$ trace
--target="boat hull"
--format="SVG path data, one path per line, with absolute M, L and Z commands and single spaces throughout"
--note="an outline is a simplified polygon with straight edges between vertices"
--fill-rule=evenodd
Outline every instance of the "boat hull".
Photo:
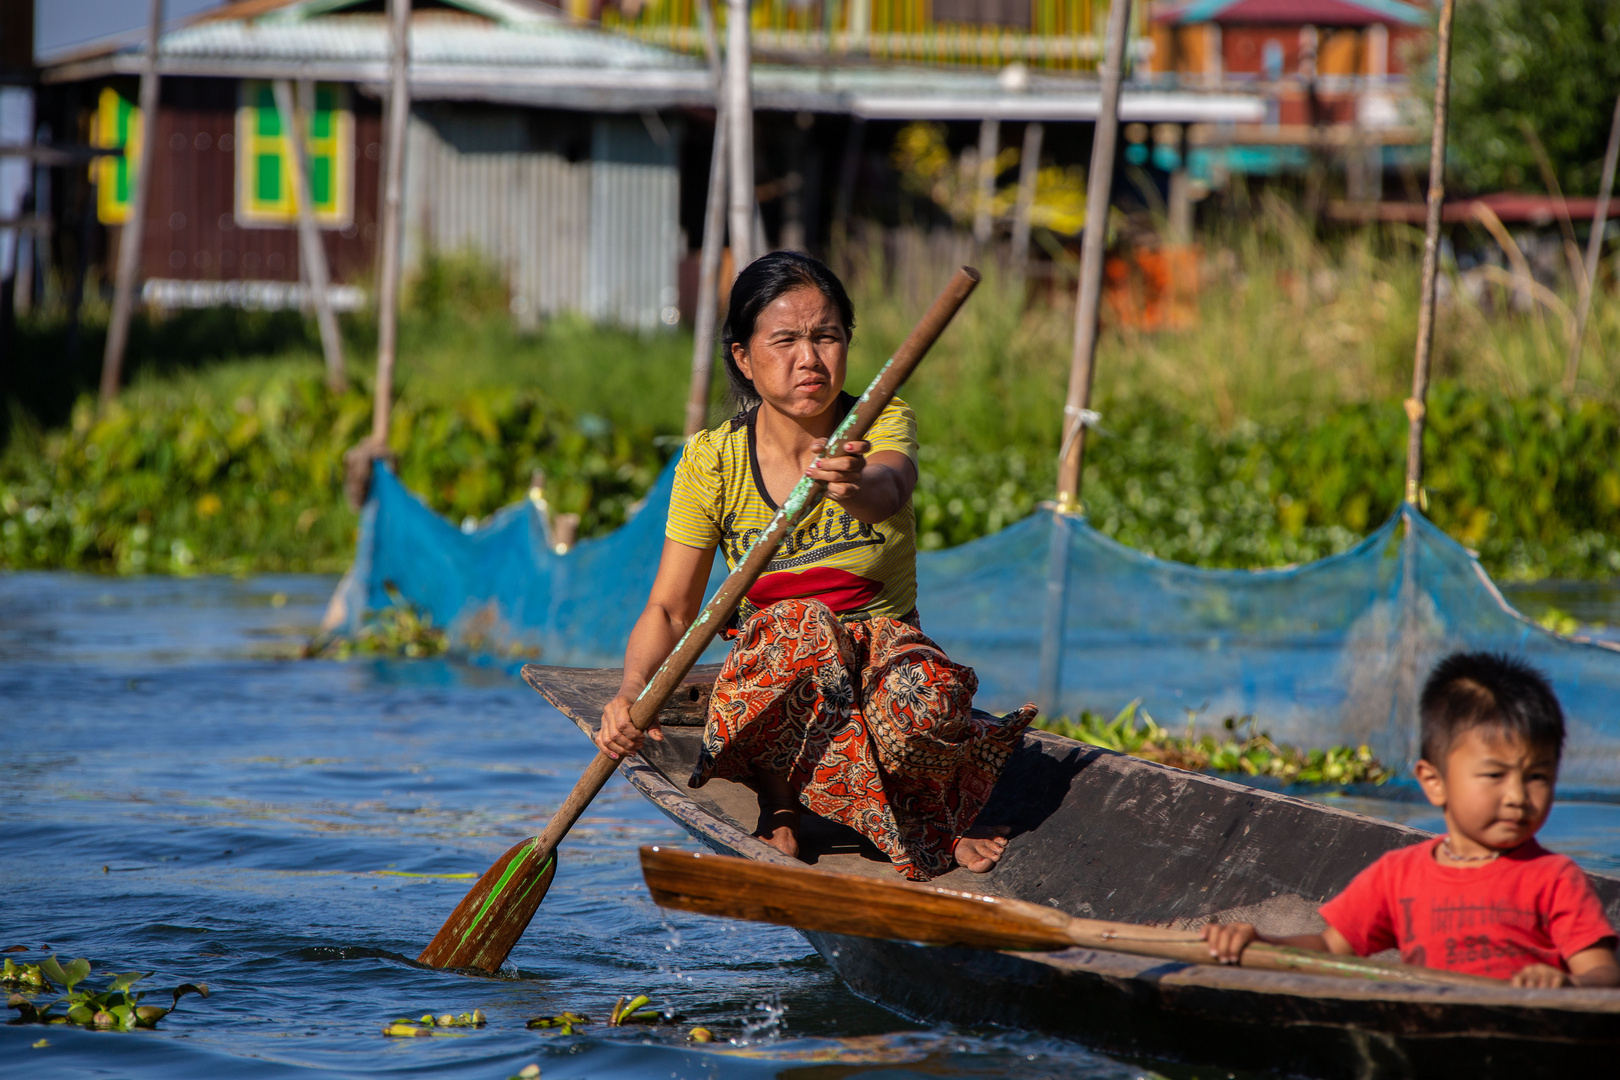
M 914 1020 L 1042 1031 L 1120 1055 L 1325 1078 L 1465 1076 L 1472 1078 L 1610 1072 L 1620 1057 L 1620 991 L 1547 990 L 1388 983 L 1182 963 L 1081 948 L 1054 953 L 1015 953 L 920 945 L 808 932 L 807 940 L 854 992 Z M 1014 835 L 1006 860 L 988 876 L 953 872 L 942 884 L 1050 904 L 1076 915 L 1177 926 L 1243 918 L 1274 934 L 1321 928 L 1314 908 L 1381 853 L 1425 836 L 1402 826 L 1120 755 L 1042 732 L 1031 732 L 1011 761 L 981 819 L 1008 826 Z M 726 855 L 798 865 L 751 835 L 752 792 L 717 780 L 696 791 L 687 785 L 714 670 L 697 669 L 661 718 L 667 736 L 620 766 L 627 780 L 700 843 Z M 618 673 L 530 666 L 524 677 L 589 734 L 618 684 Z M 877 850 L 843 827 L 807 818 L 801 839 L 808 860 L 830 871 L 893 874 Z M 1620 879 L 1589 875 L 1613 921 L 1620 913 Z

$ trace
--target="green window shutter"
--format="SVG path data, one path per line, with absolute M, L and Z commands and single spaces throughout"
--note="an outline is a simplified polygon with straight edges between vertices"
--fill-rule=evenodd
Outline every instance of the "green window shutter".
M 116 159 L 115 169 L 116 183 L 115 181 L 116 198 L 119 203 L 126 203 L 131 199 L 129 160 L 124 157 Z M 127 132 L 127 115 L 124 125 Z M 127 140 L 122 144 L 127 146 Z
M 310 189 L 312 201 L 317 208 L 327 207 L 333 202 L 332 181 L 332 159 L 326 155 L 317 155 L 310 162 Z
M 261 153 L 256 156 L 255 166 L 256 176 L 256 197 L 260 202 L 275 203 L 281 199 L 281 160 L 278 154 Z
M 266 88 L 257 93 L 255 106 L 256 134 L 261 137 L 274 138 L 281 134 L 280 116 L 271 90 Z

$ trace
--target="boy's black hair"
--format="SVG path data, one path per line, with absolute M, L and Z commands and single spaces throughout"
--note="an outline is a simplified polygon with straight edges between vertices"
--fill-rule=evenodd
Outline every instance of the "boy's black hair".
M 853 305 L 842 282 L 824 263 L 800 252 L 784 250 L 769 253 L 752 262 L 737 275 L 731 291 L 722 336 L 722 354 L 732 402 L 740 411 L 759 404 L 760 398 L 752 381 L 743 376 L 732 355 L 732 344 L 741 342 L 745 345 L 752 337 L 759 314 L 777 298 L 797 288 L 810 287 L 817 289 L 834 304 L 847 337 L 852 336 L 855 323 Z
M 1484 652 L 1459 652 L 1442 659 L 1430 676 L 1421 695 L 1422 740 L 1421 757 L 1442 770 L 1452 747 L 1464 732 L 1475 727 L 1488 726 L 1539 749 L 1550 749 L 1560 758 L 1566 731 L 1561 707 L 1546 677 L 1527 662 L 1504 654 Z

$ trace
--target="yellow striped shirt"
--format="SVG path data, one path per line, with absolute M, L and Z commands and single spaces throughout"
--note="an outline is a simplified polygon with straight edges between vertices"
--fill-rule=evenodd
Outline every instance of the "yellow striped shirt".
M 872 526 L 850 517 L 838 503 L 825 498 L 785 541 L 747 595 L 737 615 L 744 620 L 760 608 L 784 599 L 813 598 L 823 601 L 844 621 L 880 617 L 902 618 L 916 609 L 915 520 L 910 500 L 886 521 Z M 716 428 L 692 436 L 676 469 L 666 534 L 669 539 L 703 551 L 718 546 L 733 570 L 778 510 L 765 489 L 757 459 L 755 433 L 756 407 Z M 896 397 L 881 414 L 866 437 L 873 451 L 898 451 L 917 461 L 916 418 L 909 406 Z M 841 417 L 856 399 L 842 393 L 837 406 Z

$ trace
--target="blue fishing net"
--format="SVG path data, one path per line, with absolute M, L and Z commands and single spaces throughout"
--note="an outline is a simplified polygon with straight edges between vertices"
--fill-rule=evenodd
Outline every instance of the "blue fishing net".
M 1056 702 L 1058 713 L 1113 712 L 1134 699 L 1165 726 L 1250 715 L 1276 739 L 1304 745 L 1368 742 L 1386 762 L 1412 761 L 1417 751 L 1416 698 L 1427 673 L 1441 656 L 1460 648 L 1503 650 L 1526 657 L 1550 676 L 1568 714 L 1570 737 L 1561 779 L 1568 786 L 1620 785 L 1620 648 L 1549 634 L 1512 609 L 1475 559 L 1413 508 L 1405 507 L 1351 551 L 1300 567 L 1261 571 L 1207 570 L 1157 559 L 1117 544 L 1076 517 L 1040 512 L 987 538 L 918 557 L 919 607 L 925 632 L 980 676 L 979 705 L 999 713 L 1036 699 Z M 355 566 L 345 586 L 350 620 L 393 602 L 389 591 L 427 612 L 465 648 L 497 657 L 524 648 L 547 664 L 617 667 L 656 573 L 673 476 L 672 462 L 629 522 L 612 534 L 555 552 L 540 502 L 525 500 L 469 531 L 443 520 L 380 465 L 363 518 Z M 718 661 L 727 646 L 721 641 L 704 658 Z M 725 576 L 717 558 L 710 594 Z

